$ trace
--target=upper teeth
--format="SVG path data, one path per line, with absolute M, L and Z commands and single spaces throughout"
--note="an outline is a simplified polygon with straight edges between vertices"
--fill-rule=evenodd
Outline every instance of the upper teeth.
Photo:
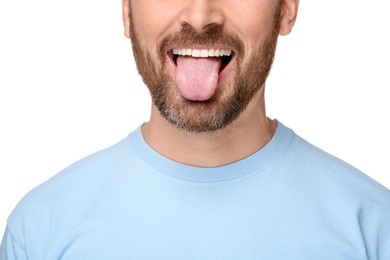
M 173 49 L 173 54 L 176 55 L 188 56 L 197 57 L 215 57 L 226 56 L 230 56 L 232 52 L 231 50 L 223 49 Z

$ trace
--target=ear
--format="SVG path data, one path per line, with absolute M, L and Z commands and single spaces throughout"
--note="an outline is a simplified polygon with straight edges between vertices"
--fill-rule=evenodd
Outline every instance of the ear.
M 130 2 L 132 0 L 122 0 L 122 16 L 124 28 L 124 35 L 128 38 L 130 38 Z
M 291 31 L 295 23 L 297 16 L 298 8 L 299 4 L 299 0 L 282 0 L 281 7 L 280 27 L 279 34 L 282 35 L 288 35 Z

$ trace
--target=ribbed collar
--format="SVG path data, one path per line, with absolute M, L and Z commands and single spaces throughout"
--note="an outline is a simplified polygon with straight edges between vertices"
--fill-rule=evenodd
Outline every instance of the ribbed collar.
M 128 139 L 132 148 L 141 160 L 157 171 L 170 177 L 192 182 L 200 182 L 204 183 L 209 182 L 222 182 L 242 177 L 246 175 L 260 170 L 265 167 L 279 155 L 288 146 L 294 135 L 293 131 L 277 121 L 277 128 L 273 137 L 264 147 L 255 153 L 239 161 L 226 165 L 218 167 L 212 167 L 208 168 L 191 166 L 173 161 L 159 154 L 148 145 L 144 139 L 142 134 L 141 127 L 138 128 L 128 136 Z

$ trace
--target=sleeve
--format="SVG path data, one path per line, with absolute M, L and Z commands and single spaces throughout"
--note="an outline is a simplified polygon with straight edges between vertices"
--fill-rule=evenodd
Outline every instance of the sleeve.
M 26 253 L 21 244 L 17 241 L 16 240 L 7 226 L 7 227 L 4 234 L 3 239 L 0 246 L 0 260 L 27 260 L 28 258 Z

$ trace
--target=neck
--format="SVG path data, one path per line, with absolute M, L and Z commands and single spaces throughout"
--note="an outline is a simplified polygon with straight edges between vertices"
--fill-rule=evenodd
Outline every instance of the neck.
M 167 122 L 159 113 L 156 107 L 152 106 L 152 112 L 150 121 L 143 126 L 142 131 L 145 141 L 158 153 L 174 161 L 189 165 L 201 167 L 214 167 L 229 164 L 242 159 L 254 153 L 267 144 L 274 134 L 276 127 L 276 123 L 267 118 L 265 114 L 264 97 L 264 92 L 260 91 L 254 97 L 243 114 L 231 124 L 223 129 L 212 132 L 204 133 L 194 133 L 179 129 Z

